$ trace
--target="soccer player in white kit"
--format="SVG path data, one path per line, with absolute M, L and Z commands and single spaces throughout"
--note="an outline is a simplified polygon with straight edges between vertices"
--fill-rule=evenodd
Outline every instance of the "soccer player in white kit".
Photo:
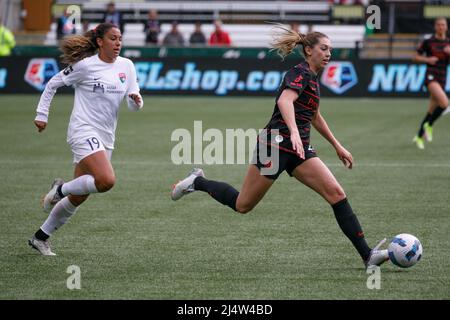
M 40 133 L 46 128 L 48 121 L 49 107 L 57 88 L 64 86 L 73 86 L 75 90 L 75 101 L 68 128 L 67 139 L 73 154 L 75 167 L 73 180 L 66 182 L 56 178 L 51 188 L 43 200 L 44 211 L 50 212 L 48 218 L 29 241 L 29 245 L 44 255 L 54 255 L 47 239 L 58 229 L 64 225 L 91 193 L 106 192 L 114 186 L 115 176 L 110 160 L 113 151 L 119 106 L 122 100 L 127 97 L 128 108 L 133 111 L 137 111 L 143 107 L 143 100 L 139 92 L 135 68 L 131 60 L 119 56 L 122 39 L 121 32 L 114 24 L 103 23 L 83 35 L 67 37 L 62 41 L 63 62 L 68 63 L 68 67 L 56 75 L 48 82 L 37 107 L 37 115 L 34 122 Z

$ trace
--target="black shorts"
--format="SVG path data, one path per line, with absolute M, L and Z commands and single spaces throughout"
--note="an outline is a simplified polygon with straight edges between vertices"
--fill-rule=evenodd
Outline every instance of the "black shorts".
M 314 149 L 311 145 L 304 146 L 305 159 L 300 158 L 298 155 L 292 152 L 278 149 L 278 168 L 272 168 L 272 166 L 276 166 L 277 162 L 276 159 L 265 158 L 265 160 L 261 159 L 259 149 L 259 143 L 258 143 L 255 151 L 257 156 L 255 161 L 252 163 L 260 170 L 261 174 L 265 176 L 270 179 L 275 180 L 279 177 L 282 172 L 285 171 L 292 177 L 292 173 L 296 167 L 302 164 L 307 160 L 312 158 L 317 157 L 316 151 Z M 262 169 L 266 170 L 271 169 L 270 172 L 266 172 L 262 171 Z M 272 152 L 267 151 L 270 157 L 271 153 Z M 269 150 L 271 149 L 268 145 L 267 148 Z
M 445 80 L 441 79 L 437 77 L 432 73 L 428 73 L 427 71 L 425 78 L 425 85 L 427 88 L 428 90 L 428 85 L 432 82 L 434 81 L 438 83 L 442 88 L 445 92 Z

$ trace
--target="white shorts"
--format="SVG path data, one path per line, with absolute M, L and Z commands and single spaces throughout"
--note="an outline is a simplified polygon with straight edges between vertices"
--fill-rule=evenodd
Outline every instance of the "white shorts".
M 88 156 L 99 151 L 106 151 L 108 159 L 111 160 L 112 153 L 113 149 L 106 149 L 104 145 L 99 136 L 95 134 L 85 136 L 87 137 L 80 139 L 78 139 L 69 144 L 73 155 L 73 163 L 76 164 Z

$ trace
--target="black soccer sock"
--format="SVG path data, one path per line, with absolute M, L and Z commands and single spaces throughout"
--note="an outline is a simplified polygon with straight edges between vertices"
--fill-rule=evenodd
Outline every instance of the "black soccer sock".
M 443 107 L 437 106 L 431 115 L 431 116 L 428 122 L 429 122 L 430 126 L 432 126 L 435 121 L 440 117 L 445 110 L 447 108 Z
M 350 205 L 346 198 L 332 205 L 337 222 L 343 232 L 350 240 L 364 261 L 368 259 L 371 250 L 365 241 L 364 234 L 361 227 L 359 222 Z
M 427 112 L 426 116 L 425 117 L 421 123 L 418 133 L 418 137 L 422 137 L 424 134 L 424 128 L 423 130 L 424 125 L 426 122 L 430 122 L 430 120 L 432 116 L 433 115 Z
M 227 183 L 210 180 L 208 180 L 202 177 L 197 177 L 194 181 L 194 189 L 197 190 L 206 192 L 210 194 L 214 199 L 223 204 L 228 206 L 236 212 L 236 203 L 239 193 L 237 190 Z
M 49 238 L 49 235 L 48 235 L 40 229 L 35 233 L 35 237 L 40 240 L 45 241 Z

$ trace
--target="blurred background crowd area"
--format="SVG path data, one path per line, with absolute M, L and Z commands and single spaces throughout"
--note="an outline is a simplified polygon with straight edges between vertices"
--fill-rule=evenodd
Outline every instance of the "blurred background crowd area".
M 80 34 L 95 27 L 100 22 L 109 21 L 119 26 L 122 32 L 124 47 L 212 47 L 267 48 L 271 40 L 273 23 L 280 23 L 299 32 L 319 31 L 329 35 L 334 47 L 345 53 L 351 52 L 359 58 L 401 58 L 411 57 L 421 39 L 433 32 L 433 22 L 436 17 L 450 17 L 450 1 L 372 1 L 366 0 L 268 1 L 225 1 L 221 0 L 171 1 L 126 0 L 122 1 L 83 0 L 0 0 L 0 38 L 9 39 L 13 37 L 12 41 L 2 40 L 3 45 L 9 45 L 11 49 L 6 55 L 20 55 L 24 46 L 56 46 L 65 35 Z M 379 7 L 380 17 L 373 16 L 377 11 Z M 369 19 L 376 28 L 366 24 Z M 10 32 L 9 38 L 5 35 Z

